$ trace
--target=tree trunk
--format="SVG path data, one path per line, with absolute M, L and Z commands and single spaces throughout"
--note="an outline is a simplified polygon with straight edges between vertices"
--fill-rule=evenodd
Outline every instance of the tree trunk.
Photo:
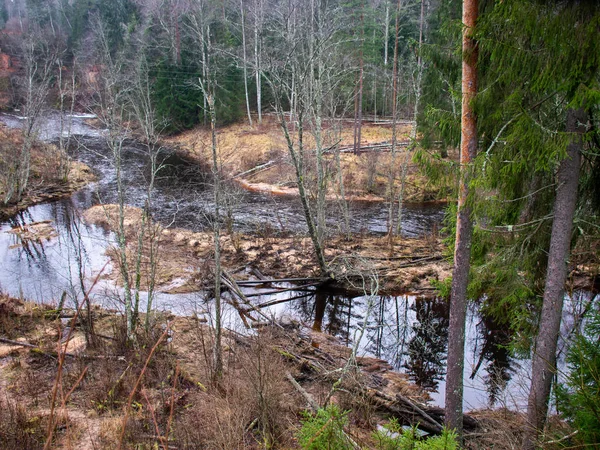
M 388 232 L 390 247 L 392 247 L 394 231 L 394 204 L 395 196 L 394 192 L 395 174 L 396 145 L 397 143 L 397 102 L 398 84 L 397 80 L 398 76 L 398 57 L 399 35 L 399 15 L 401 7 L 401 0 L 398 0 L 397 4 L 395 22 L 395 37 L 392 76 L 392 131 L 391 154 L 391 163 L 388 169 L 388 192 L 389 198 L 388 221 Z
M 582 145 L 583 141 L 580 134 L 567 146 L 567 157 L 560 162 L 557 174 L 557 187 L 554 208 L 554 215 L 548 259 L 548 263 L 542 310 L 532 363 L 532 379 L 528 401 L 527 420 L 522 449 L 531 450 L 537 447 L 536 442 L 538 435 L 542 432 L 546 419 L 549 397 L 553 378 L 556 372 L 556 353 L 564 299 L 564 287 L 567 275 L 567 262 L 570 251 L 571 236 L 577 198 L 578 182 Z M 567 131 L 581 134 L 585 132 L 585 112 L 581 109 L 569 110 L 567 116 Z
M 362 120 L 362 109 L 363 89 L 364 67 L 363 47 L 364 45 L 364 1 L 361 7 L 361 14 L 360 18 L 361 22 L 361 38 L 359 58 L 359 66 L 358 81 L 356 90 L 355 109 L 354 141 L 354 154 L 360 154 L 361 144 Z
M 248 87 L 247 62 L 246 41 L 245 22 L 244 5 L 243 0 L 240 0 L 241 24 L 242 37 L 243 57 L 243 66 L 244 80 L 245 96 L 247 113 L 249 124 L 252 128 L 252 120 L 251 116 L 249 96 Z
M 477 153 L 477 135 L 476 118 L 471 104 L 477 90 L 477 46 L 472 36 L 478 13 L 478 0 L 463 0 L 462 87 L 461 150 L 460 158 L 461 168 L 458 203 L 453 275 L 451 291 L 445 404 L 445 424 L 449 429 L 454 429 L 462 441 L 463 417 L 463 379 L 465 330 L 467 299 L 467 291 L 473 226 L 471 218 L 471 208 L 468 203 L 470 178 L 472 170 L 471 165 Z
M 257 0 L 255 4 L 254 36 L 254 54 L 255 64 L 256 86 L 257 109 L 258 117 L 258 123 L 262 124 L 262 100 L 261 77 L 261 63 L 260 56 L 259 33 L 259 27 L 262 23 L 259 24 L 259 15 L 262 16 L 262 1 Z
M 419 38 L 417 64 L 417 74 L 415 82 L 415 101 L 413 113 L 413 124 L 410 136 L 411 144 L 407 147 L 402 165 L 401 178 L 398 199 L 398 211 L 396 229 L 396 234 L 400 237 L 402 226 L 403 202 L 408 166 L 411 151 L 416 147 L 417 127 L 417 119 L 421 96 L 422 64 L 422 49 L 423 39 L 424 17 L 424 0 L 421 0 L 421 6 L 419 28 Z

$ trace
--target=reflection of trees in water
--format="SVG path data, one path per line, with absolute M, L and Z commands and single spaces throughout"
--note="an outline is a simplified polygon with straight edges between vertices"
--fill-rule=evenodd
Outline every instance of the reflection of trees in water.
M 478 338 L 482 339 L 481 350 L 478 352 L 476 347 L 474 352 L 479 353 L 477 361 L 470 378 L 474 378 L 482 365 L 486 363 L 486 374 L 483 379 L 489 394 L 489 402 L 490 406 L 494 406 L 500 393 L 504 391 L 508 382 L 511 378 L 511 366 L 510 354 L 508 348 L 510 341 L 510 336 L 509 332 L 506 328 L 502 329 L 491 317 L 482 316 L 481 320 L 477 325 L 477 332 Z
M 367 325 L 366 338 L 361 347 L 369 353 L 385 360 L 397 369 L 405 369 L 411 380 L 427 390 L 437 390 L 439 383 L 445 377 L 449 320 L 447 300 L 439 298 L 416 298 L 405 296 L 380 296 L 377 301 Z M 297 316 L 306 323 L 312 324 L 313 329 L 337 336 L 346 344 L 350 344 L 365 311 L 364 299 L 318 290 L 315 294 L 295 301 L 293 308 Z M 481 317 L 475 336 L 467 336 L 467 340 L 476 343 L 474 350 L 477 363 L 472 376 L 484 366 L 486 374 L 482 379 L 489 393 L 489 401 L 492 406 L 511 378 L 511 363 L 507 346 L 510 341 L 510 334 L 496 325 L 491 318 Z
M 397 297 L 383 296 L 378 299 L 368 324 L 366 350 L 377 357 L 388 361 L 391 365 L 397 369 L 401 368 L 403 355 L 406 345 L 408 334 L 408 312 L 409 296 L 403 296 Z
M 411 307 L 415 313 L 415 320 L 412 325 L 412 333 L 407 350 L 407 359 L 404 365 L 410 378 L 425 389 L 436 390 L 445 373 L 446 352 L 449 322 L 448 315 L 448 304 L 445 299 L 435 298 L 418 298 Z
M 304 323 L 308 323 L 312 325 L 313 330 L 325 332 L 338 337 L 348 345 L 352 341 L 356 321 L 362 318 L 363 308 L 363 302 L 358 299 L 354 296 L 348 294 L 342 295 L 338 293 L 330 292 L 320 289 L 316 289 L 314 294 L 295 300 L 290 306 L 293 310 L 295 315 Z

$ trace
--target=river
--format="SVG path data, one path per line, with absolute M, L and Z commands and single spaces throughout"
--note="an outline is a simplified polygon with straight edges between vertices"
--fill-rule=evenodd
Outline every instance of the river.
M 83 116 L 73 116 L 73 156 L 89 165 L 98 176 L 98 181 L 73 194 L 70 198 L 33 206 L 0 224 L 0 290 L 11 295 L 39 302 L 56 302 L 66 291 L 68 299 L 81 298 L 82 290 L 107 264 L 106 247 L 114 242 L 114 235 L 103 228 L 84 223 L 80 213 L 95 204 L 116 202 L 115 171 L 101 131 L 87 126 Z M 418 298 L 414 296 L 369 296 L 312 289 L 272 294 L 269 289 L 243 288 L 257 304 L 294 297 L 301 297 L 263 308 L 264 313 L 282 319 L 292 319 L 336 336 L 348 345 L 355 343 L 364 325 L 365 333 L 358 346 L 360 353 L 383 358 L 430 392 L 436 405 L 443 405 L 444 380 L 448 318 L 447 302 L 437 298 Z M 493 405 L 521 409 L 525 404 L 525 393 L 528 386 L 529 362 L 512 359 L 505 347 L 509 339 L 507 332 L 495 326 L 473 307 L 469 310 L 465 370 L 465 410 Z M 166 151 L 162 157 L 166 169 L 162 171 L 153 195 L 154 201 L 153 217 L 166 225 L 202 230 L 210 225 L 212 207 L 209 175 L 201 168 Z M 247 233 L 305 233 L 301 207 L 297 199 L 244 192 L 231 186 L 234 228 Z M 142 207 L 149 165 L 141 146 L 129 141 L 124 149 L 123 170 L 128 204 Z M 444 213 L 440 205 L 405 205 L 402 234 L 408 238 L 421 236 L 439 225 Z M 155 307 L 179 314 L 198 314 L 210 321 L 212 303 L 203 292 L 188 294 L 156 294 Z M 352 231 L 356 233 L 385 234 L 387 209 L 383 203 L 351 203 Z M 10 229 L 49 220 L 56 230 L 56 237 L 44 242 L 22 242 Z M 107 307 L 121 309 L 121 290 L 109 282 L 101 281 L 92 292 L 92 300 Z M 43 139 L 57 140 L 57 116 L 51 116 L 41 128 Z M 335 233 L 342 221 L 336 202 L 328 204 L 330 228 Z M 235 310 L 226 306 L 225 323 L 231 328 L 242 329 L 242 324 Z M 21 122 L 19 117 L 3 114 L 0 121 L 17 128 Z M 568 302 L 574 309 L 579 302 Z M 371 312 L 365 323 L 366 311 Z

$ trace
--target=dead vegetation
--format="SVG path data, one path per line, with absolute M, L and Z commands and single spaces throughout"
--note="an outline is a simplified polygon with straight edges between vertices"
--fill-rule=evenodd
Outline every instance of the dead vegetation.
M 73 316 L 73 311 L 57 311 L 4 297 L 0 302 L 0 318 L 16 325 L 0 330 L 3 335 L 17 339 L 22 345 L 1 344 L 0 368 L 2 391 L 0 414 L 0 446 L 4 449 L 33 449 L 52 448 L 75 449 L 161 448 L 172 449 L 298 448 L 296 436 L 301 423 L 301 412 L 331 402 L 350 412 L 346 433 L 362 448 L 376 448 L 371 435 L 376 426 L 395 416 L 404 424 L 418 423 L 432 430 L 441 419 L 438 410 L 427 406 L 425 394 L 409 382 L 406 376 L 393 371 L 386 362 L 375 358 L 358 357 L 355 364 L 347 365 L 351 350 L 337 342 L 336 338 L 291 324 L 284 327 L 267 327 L 252 335 L 241 335 L 231 330 L 224 335 L 225 373 L 218 383 L 213 382 L 212 329 L 193 318 L 157 317 L 149 331 L 138 330 L 134 345 L 125 343 L 123 318 L 117 313 L 95 309 L 96 329 L 103 336 L 95 347 L 81 347 L 75 357 L 54 357 L 58 342 L 64 339 L 63 348 L 72 353 L 70 342 L 83 335 L 76 323 L 66 334 L 58 316 Z M 470 415 L 466 421 L 471 433 L 467 448 L 509 449 L 517 441 L 522 418 L 512 412 L 484 411 Z M 44 448 L 50 435 L 52 443 Z
M 70 161 L 68 174 L 66 180 L 60 172 L 60 169 L 65 162 L 60 160 L 65 156 L 61 155 L 59 150 L 55 145 L 35 141 L 31 149 L 31 169 L 27 189 L 19 203 L 8 203 L 0 202 L 0 220 L 4 220 L 32 205 L 46 201 L 66 197 L 95 179 L 91 169 L 81 162 L 75 161 Z M 15 158 L 15 149 L 22 145 L 22 136 L 20 130 L 11 129 L 0 123 L 0 175 L 0 198 L 4 198 L 6 178 L 11 159 Z
M 250 126 L 244 122 L 218 129 L 218 144 L 221 164 L 226 177 L 233 179 L 246 189 L 252 191 L 268 192 L 277 195 L 298 195 L 294 171 L 282 133 L 275 117 L 267 116 L 261 125 Z M 359 156 L 346 150 L 340 154 L 340 164 L 343 175 L 345 193 L 347 200 L 385 201 L 388 179 L 388 172 L 392 159 L 388 148 L 377 144 L 391 142 L 391 127 L 365 123 L 362 128 L 362 146 L 365 150 Z M 326 152 L 327 196 L 331 199 L 339 198 L 339 190 L 334 147 L 345 148 L 353 144 L 353 127 L 339 123 L 326 123 L 325 128 L 323 147 L 330 150 Z M 411 163 L 408 168 L 405 184 L 404 202 L 419 202 L 445 199 L 450 190 L 443 187 L 435 186 Z M 168 138 L 166 142 L 188 158 L 204 162 L 209 161 L 210 131 L 203 128 L 196 129 Z M 315 167 L 312 137 L 307 134 L 305 143 L 306 153 L 305 168 Z M 398 139 L 406 144 L 409 140 L 410 126 L 405 124 L 400 127 Z M 399 148 L 396 158 L 397 174 L 404 159 L 405 146 Z M 305 181 L 308 188 L 316 183 L 315 175 L 308 169 Z
M 351 240 L 340 237 L 332 238 L 328 243 L 325 256 L 331 262 L 351 256 L 367 260 L 378 274 L 386 291 L 418 292 L 423 293 L 433 290 L 432 281 L 442 281 L 450 275 L 450 264 L 442 257 L 443 245 L 438 236 L 432 235 L 421 239 L 411 239 L 395 238 L 393 254 L 390 252 L 389 239 L 385 237 L 361 236 Z M 148 233 L 142 261 L 142 288 L 146 287 L 151 275 L 150 239 L 157 239 L 160 258 L 156 261 L 155 286 L 160 291 L 170 293 L 194 292 L 211 283 L 209 274 L 213 258 L 213 235 L 209 232 L 194 232 L 183 229 L 163 229 L 155 224 L 149 226 L 154 232 Z M 222 264 L 230 272 L 246 272 L 247 267 L 254 267 L 266 276 L 277 278 L 291 274 L 295 277 L 312 277 L 320 275 L 310 239 L 302 236 L 278 236 L 266 234 L 261 236 L 232 233 L 221 237 Z M 86 221 L 115 230 L 118 211 L 117 205 L 103 205 L 90 208 L 83 214 Z M 128 254 L 130 258 L 136 253 L 141 210 L 137 208 L 126 207 L 124 220 Z M 106 252 L 118 268 L 119 250 L 111 246 Z M 114 271 L 106 276 L 119 283 L 119 273 Z

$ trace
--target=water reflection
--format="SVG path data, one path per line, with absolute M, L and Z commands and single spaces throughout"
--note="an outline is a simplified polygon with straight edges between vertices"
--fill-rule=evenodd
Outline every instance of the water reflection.
M 395 368 L 408 374 L 411 380 L 432 393 L 442 392 L 445 378 L 449 318 L 448 302 L 444 299 L 432 297 L 396 296 L 381 296 L 375 298 L 375 305 L 367 322 L 367 330 L 359 347 L 361 352 L 386 360 Z M 493 406 L 501 393 L 507 389 L 513 372 L 507 347 L 510 337 L 507 330 L 499 328 L 491 319 L 481 316 L 476 309 L 471 308 L 468 321 L 477 323 L 476 327 L 469 327 L 466 339 L 466 350 L 465 379 L 471 378 L 465 387 L 465 402 L 472 407 Z M 348 345 L 353 345 L 364 318 L 367 307 L 367 297 L 332 292 L 318 289 L 313 295 L 285 303 L 278 302 L 278 310 L 271 310 L 272 314 L 293 316 L 310 325 L 313 329 L 335 335 Z M 442 404 L 441 396 L 433 395 L 437 403 Z M 481 399 L 481 391 L 487 392 L 486 399 Z
M 411 379 L 424 388 L 431 391 L 437 391 L 440 382 L 445 376 L 445 366 L 447 351 L 449 316 L 448 302 L 444 299 L 436 298 L 417 298 L 410 307 L 415 313 L 415 319 L 411 326 L 411 336 L 406 353 L 407 357 L 403 365 L 406 369 Z
M 498 326 L 492 317 L 482 315 L 480 321 L 477 325 L 477 336 L 481 338 L 481 343 L 477 342 L 479 349 L 476 346 L 475 350 L 479 355 L 477 362 L 474 367 L 469 379 L 474 379 L 484 363 L 486 374 L 484 380 L 489 396 L 489 400 L 490 406 L 494 406 L 496 403 L 500 394 L 506 389 L 507 385 L 511 378 L 512 374 L 510 353 L 508 348 L 511 339 L 509 331 L 506 327 Z
M 0 261 L 2 268 L 0 272 L 0 288 L 12 295 L 47 303 L 58 300 L 65 291 L 74 299 L 80 297 L 83 281 L 100 269 L 106 260 L 104 253 L 106 246 L 112 241 L 111 234 L 97 227 L 85 224 L 81 219 L 72 199 L 65 200 L 34 206 L 14 216 L 8 221 L 0 225 Z M 48 222 L 54 233 L 49 239 L 42 237 L 38 239 L 23 239 L 18 235 L 9 231 L 16 229 L 26 229 L 31 223 Z

